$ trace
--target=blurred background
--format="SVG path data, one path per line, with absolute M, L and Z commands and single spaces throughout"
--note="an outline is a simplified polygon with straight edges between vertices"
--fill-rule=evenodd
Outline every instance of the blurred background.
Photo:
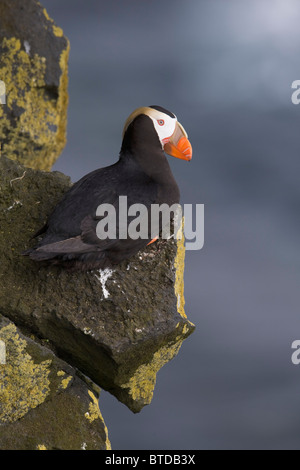
M 138 0 L 63 0 L 41 0 L 50 15 L 70 39 L 68 144 L 53 169 L 67 173 L 74 182 L 93 169 L 111 164 L 118 158 L 124 121 L 135 107 L 158 104 L 174 112 L 187 131 L 194 150 L 191 164 L 170 158 L 170 164 L 180 187 L 182 203 L 205 204 L 205 244 L 202 250 L 186 252 L 185 286 L 186 314 L 196 327 L 194 334 L 184 342 L 178 356 L 160 371 L 152 404 L 136 416 L 104 390 L 100 398 L 100 407 L 108 428 L 113 449 L 300 449 L 300 368 L 291 363 L 291 343 L 300 337 L 299 286 L 300 277 L 299 220 L 300 187 L 299 142 L 300 107 L 291 103 L 292 82 L 300 78 L 300 3 L 296 0 L 168 0 L 149 2 Z

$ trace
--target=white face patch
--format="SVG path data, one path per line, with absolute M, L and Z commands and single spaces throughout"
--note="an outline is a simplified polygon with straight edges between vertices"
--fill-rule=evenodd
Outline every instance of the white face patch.
M 162 147 L 167 143 L 174 132 L 176 127 L 177 120 L 176 116 L 172 117 L 165 113 L 154 108 L 148 107 L 141 107 L 132 112 L 130 116 L 126 120 L 123 131 L 123 137 L 131 122 L 140 114 L 144 114 L 151 118 L 153 122 L 154 127 L 161 143 Z
M 168 142 L 170 138 L 174 133 L 177 121 L 177 117 L 173 118 L 166 114 L 155 110 L 147 115 L 152 119 L 156 131 L 160 140 L 162 147 Z

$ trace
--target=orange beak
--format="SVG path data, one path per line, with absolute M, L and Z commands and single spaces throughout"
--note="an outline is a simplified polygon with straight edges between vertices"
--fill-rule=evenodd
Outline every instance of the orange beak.
M 168 142 L 164 146 L 164 151 L 168 154 L 174 157 L 188 161 L 190 161 L 192 157 L 192 147 L 187 137 L 188 137 L 186 132 L 181 124 L 178 121 L 176 124 L 175 130 L 173 134 L 170 138 Z

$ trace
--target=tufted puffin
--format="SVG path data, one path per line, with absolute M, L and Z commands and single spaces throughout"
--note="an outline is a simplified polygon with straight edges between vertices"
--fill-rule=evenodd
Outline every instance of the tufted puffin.
M 100 218 L 96 214 L 98 206 L 105 203 L 113 205 L 118 214 L 120 196 L 127 196 L 127 206 L 138 203 L 145 205 L 149 212 L 152 204 L 166 204 L 170 206 L 179 202 L 180 192 L 164 152 L 172 156 L 188 161 L 192 159 L 192 148 L 185 131 L 173 113 L 159 106 L 137 108 L 127 119 L 124 126 L 122 143 L 118 161 L 110 166 L 95 170 L 83 177 L 68 190 L 50 215 L 46 223 L 34 236 L 45 235 L 35 246 L 22 253 L 35 261 L 62 266 L 72 271 L 78 270 L 85 271 L 111 267 L 132 256 L 152 242 L 150 232 L 148 239 L 140 238 L 136 239 L 119 237 L 119 231 L 115 239 L 99 239 L 95 230 Z

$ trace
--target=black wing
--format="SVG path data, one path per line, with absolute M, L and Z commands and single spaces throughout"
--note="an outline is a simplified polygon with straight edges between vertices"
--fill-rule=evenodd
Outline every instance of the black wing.
M 157 199 L 157 185 L 142 172 L 132 172 L 132 167 L 129 172 L 121 165 L 116 164 L 90 173 L 73 185 L 53 211 L 46 224 L 46 234 L 42 240 L 30 254 L 32 258 L 43 260 L 69 255 L 73 255 L 110 250 L 111 258 L 118 258 L 120 251 L 123 257 L 130 256 L 148 243 L 148 239 L 137 240 L 116 238 L 100 240 L 97 235 L 96 230 L 97 225 L 101 218 L 95 214 L 100 204 L 108 203 L 114 206 L 116 211 L 117 235 L 119 228 L 119 196 L 126 195 L 128 207 L 133 204 L 138 202 L 149 208 Z

